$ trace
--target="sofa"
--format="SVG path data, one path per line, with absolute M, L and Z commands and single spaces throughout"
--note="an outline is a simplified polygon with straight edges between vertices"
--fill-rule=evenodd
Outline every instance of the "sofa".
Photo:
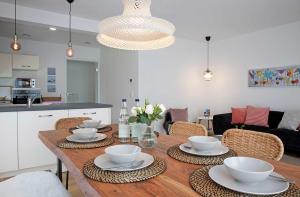
M 265 127 L 252 125 L 233 125 L 231 124 L 232 114 L 230 113 L 214 115 L 213 118 L 213 129 L 215 134 L 217 135 L 221 135 L 227 130 L 231 128 L 241 128 L 243 129 L 269 133 L 273 134 L 279 137 L 282 141 L 284 145 L 285 151 L 286 152 L 291 152 L 296 154 L 300 156 L 300 131 L 297 131 L 285 129 L 279 129 L 278 126 L 283 116 L 284 112 L 276 111 L 270 111 L 268 121 L 269 127 Z

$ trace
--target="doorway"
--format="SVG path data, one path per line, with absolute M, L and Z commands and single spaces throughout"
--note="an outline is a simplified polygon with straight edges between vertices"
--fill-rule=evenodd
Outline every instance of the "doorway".
M 96 62 L 92 62 L 76 60 L 67 60 L 67 89 L 66 98 L 68 103 L 94 103 L 98 101 L 98 80 L 99 76 L 98 69 L 98 63 Z

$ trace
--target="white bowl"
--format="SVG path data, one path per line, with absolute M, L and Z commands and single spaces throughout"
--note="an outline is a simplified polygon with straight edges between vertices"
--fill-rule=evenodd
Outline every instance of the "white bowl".
M 206 136 L 192 136 L 188 138 L 188 140 L 191 145 L 193 149 L 200 150 L 206 150 L 213 149 L 216 145 L 220 143 L 220 142 L 217 138 Z
M 113 162 L 118 163 L 128 163 L 134 161 L 136 158 L 141 152 L 141 148 L 137 146 L 133 145 L 116 145 L 106 148 L 105 151 L 106 154 Z
M 101 123 L 101 121 L 93 120 L 87 120 L 83 121 L 83 126 L 86 128 L 97 128 Z
M 259 182 L 264 180 L 272 173 L 274 169 L 273 165 L 267 162 L 262 160 L 249 157 L 231 157 L 224 160 L 224 164 L 230 175 L 237 180 L 241 182 L 251 183 L 252 182 Z
M 95 137 L 97 132 L 97 129 L 93 128 L 79 128 L 81 129 L 76 129 L 72 131 L 74 135 L 80 139 L 86 140 L 84 139 L 90 139 Z

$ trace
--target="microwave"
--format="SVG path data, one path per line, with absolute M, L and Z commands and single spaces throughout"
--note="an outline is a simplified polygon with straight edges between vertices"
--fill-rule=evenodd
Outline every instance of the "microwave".
M 36 86 L 36 79 L 28 78 L 16 78 L 15 83 L 15 88 L 35 88 Z

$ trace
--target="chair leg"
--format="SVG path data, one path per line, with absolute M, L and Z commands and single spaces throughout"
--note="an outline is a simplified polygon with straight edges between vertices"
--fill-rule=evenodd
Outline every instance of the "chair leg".
M 69 176 L 69 171 L 67 171 L 66 176 L 66 189 L 68 190 Z

